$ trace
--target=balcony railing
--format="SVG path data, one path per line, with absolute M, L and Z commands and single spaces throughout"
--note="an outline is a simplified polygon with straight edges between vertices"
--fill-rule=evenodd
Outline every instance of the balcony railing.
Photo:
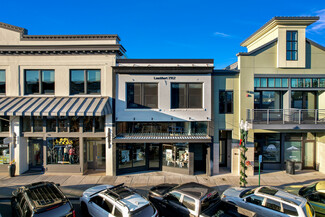
M 247 109 L 247 120 L 253 124 L 325 124 L 325 109 Z

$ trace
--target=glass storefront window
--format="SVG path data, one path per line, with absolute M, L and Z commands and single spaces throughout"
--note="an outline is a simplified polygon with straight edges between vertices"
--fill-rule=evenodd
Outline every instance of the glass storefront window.
M 267 78 L 261 78 L 261 87 L 267 87 Z
M 132 144 L 118 144 L 118 150 L 117 148 L 118 156 L 118 168 L 121 169 L 128 168 L 132 168 L 132 154 L 131 156 L 132 150 Z
M 266 143 L 267 144 L 263 145 L 262 151 L 263 149 L 263 162 L 280 162 L 280 149 L 281 145 L 280 140 L 280 134 L 268 134 L 266 137 Z
M 7 116 L 1 116 L 0 123 L 0 132 L 8 132 L 9 130 L 9 117 Z
M 79 139 L 77 138 L 47 138 L 47 164 L 79 164 Z
M 256 87 L 260 87 L 260 78 L 254 78 L 254 85 L 255 89 Z
M 274 88 L 274 78 L 268 78 L 268 87 L 272 88 L 273 86 Z
M 70 132 L 79 132 L 79 119 L 80 121 L 79 117 L 70 117 Z
M 275 78 L 275 87 L 281 87 L 281 79 L 279 78 Z
M 188 168 L 189 153 L 188 150 L 188 144 L 182 143 L 179 143 L 175 144 L 164 144 L 163 147 L 163 164 L 164 166 L 173 167 L 184 168 Z
M 286 78 L 282 78 L 282 87 L 288 87 L 288 79 Z
M 317 79 L 312 79 L 312 86 L 313 88 L 317 88 L 318 86 L 318 79 L 316 78 Z
M 301 141 L 285 141 L 285 160 L 293 160 L 291 161 L 301 162 Z
M 56 118 L 54 117 L 47 117 L 46 122 L 46 128 L 47 132 L 56 132 Z
M 145 166 L 146 164 L 145 149 L 145 145 L 143 144 L 134 144 L 133 147 L 133 167 Z
M 23 116 L 25 117 L 22 117 L 22 131 L 25 132 L 31 132 L 31 117 L 27 116 Z
M 68 132 L 68 119 L 64 117 L 59 117 L 58 120 L 58 131 L 61 132 Z
M 34 118 L 33 116 L 33 128 L 34 126 L 33 131 L 36 132 L 43 132 L 43 118 L 39 116 L 35 116 Z
M 105 126 L 105 116 L 101 116 L 99 117 L 95 117 L 95 132 L 104 132 Z
M 93 118 L 91 117 L 84 117 L 83 120 L 83 132 L 92 132 L 93 124 Z
M 5 138 L 0 138 L 0 165 L 3 164 L 8 164 L 10 163 L 10 159 L 9 144 L 3 144 L 3 139 Z

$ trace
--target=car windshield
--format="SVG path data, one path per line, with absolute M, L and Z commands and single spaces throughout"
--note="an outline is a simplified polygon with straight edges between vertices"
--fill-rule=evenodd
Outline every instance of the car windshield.
M 307 202 L 304 208 L 303 207 L 304 213 L 305 213 L 307 217 L 313 217 L 314 215 L 314 210 L 312 206 Z
M 242 198 L 243 198 L 249 195 L 253 194 L 256 189 L 256 188 L 252 189 L 248 189 L 244 191 L 239 195 L 241 199 Z
M 219 194 L 216 192 L 212 192 L 214 193 L 209 195 L 211 196 L 207 196 L 201 203 L 201 211 L 203 212 L 220 200 Z
M 132 212 L 131 211 L 131 216 L 134 217 L 146 217 L 153 216 L 155 212 L 155 211 L 151 205 L 147 204 L 146 206 L 142 207 L 141 208 L 136 210 Z
M 313 185 L 302 188 L 299 193 L 301 196 L 305 196 L 310 194 L 314 192 L 316 189 L 315 190 L 316 184 L 313 184 Z

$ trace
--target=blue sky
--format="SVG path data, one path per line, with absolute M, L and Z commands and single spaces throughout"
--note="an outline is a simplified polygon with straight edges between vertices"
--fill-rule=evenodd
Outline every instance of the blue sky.
M 109 0 L 75 1 L 66 0 L 46 1 L 18 1 L 12 0 L 1 2 L 0 21 L 28 29 L 30 34 L 118 34 L 122 39 L 121 43 L 126 49 L 128 58 L 209 58 L 214 59 L 216 68 L 223 68 L 237 60 L 236 53 L 245 51 L 244 47 L 240 47 L 240 43 L 274 16 L 320 16 L 321 20 L 309 27 L 307 33 L 307 37 L 325 46 L 325 4 L 323 0 L 311 1 L 289 1 L 282 0 L 264 1 L 219 1 L 165 0 L 161 1 L 151 0 L 137 0 L 113 1 Z

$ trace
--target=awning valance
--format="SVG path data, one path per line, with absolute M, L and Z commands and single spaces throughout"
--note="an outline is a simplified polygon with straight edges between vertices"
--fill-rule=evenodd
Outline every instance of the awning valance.
M 0 97 L 0 116 L 101 116 L 113 113 L 109 102 L 109 97 Z

